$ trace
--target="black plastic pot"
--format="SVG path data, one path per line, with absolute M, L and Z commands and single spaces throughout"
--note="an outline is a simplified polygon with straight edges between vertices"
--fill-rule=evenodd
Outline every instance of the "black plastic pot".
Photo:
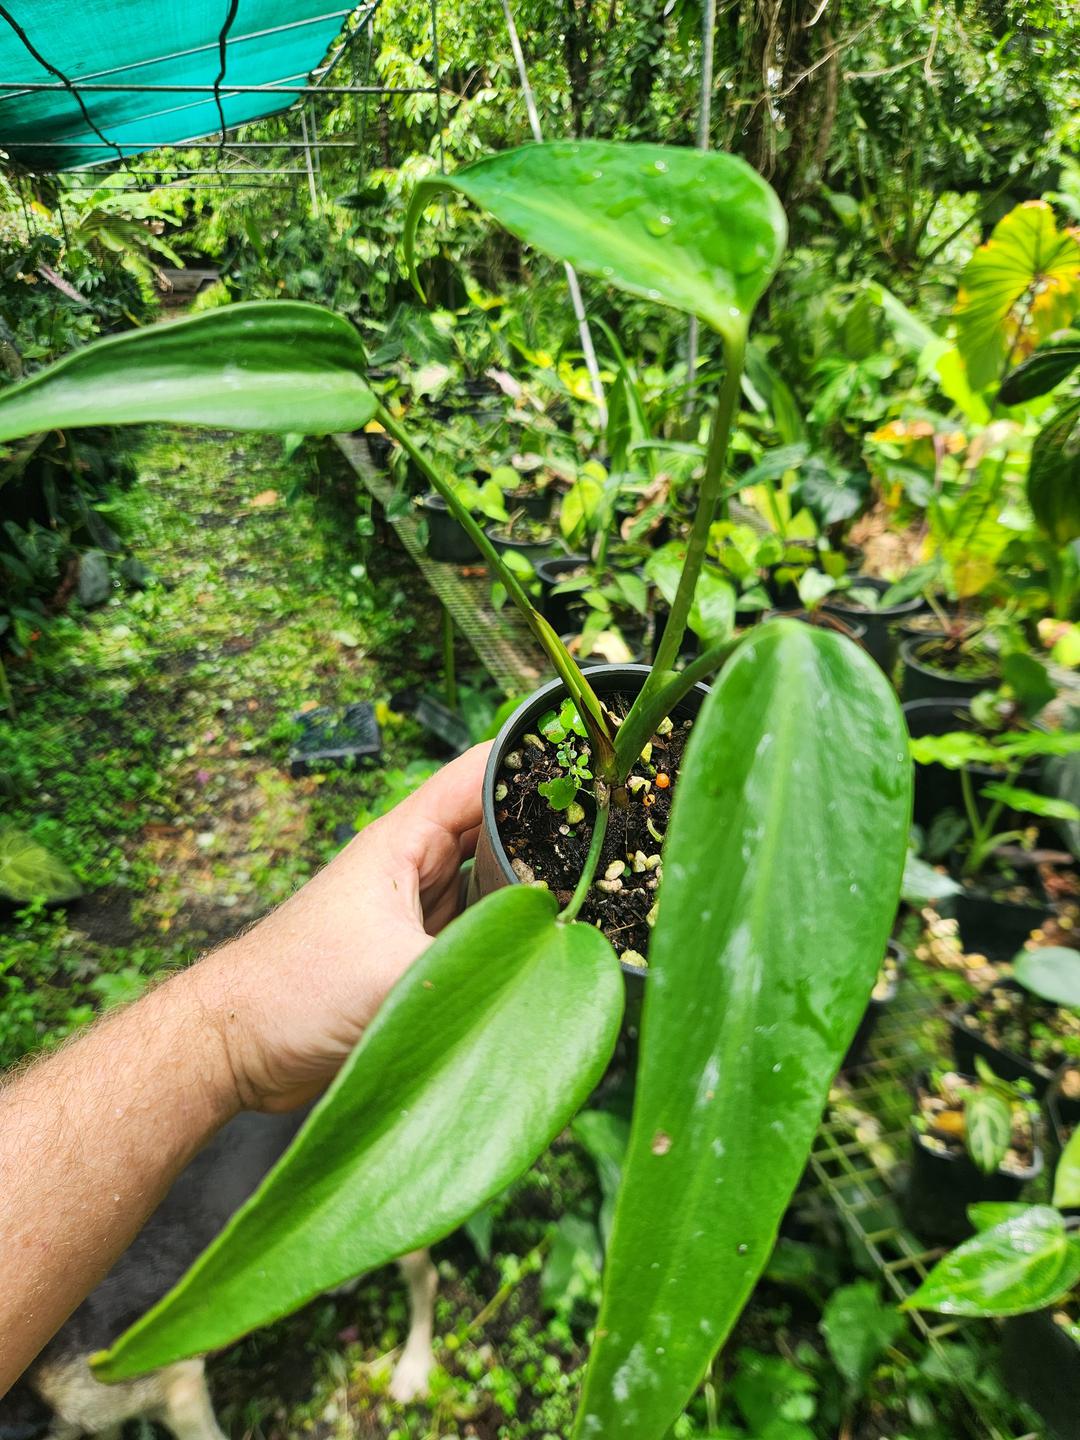
M 579 591 L 553 595 L 552 589 L 579 568 L 589 564 L 588 557 L 581 555 L 569 555 L 544 558 L 535 563 L 536 576 L 541 586 L 540 610 L 544 617 L 556 632 L 561 634 L 573 629 L 583 608 Z
M 841 1065 L 842 1070 L 856 1069 L 870 1061 L 869 1047 L 870 1042 L 886 1009 L 894 1000 L 899 987 L 899 972 L 906 959 L 906 951 L 897 941 L 889 939 L 886 952 L 896 961 L 897 974 L 891 983 L 886 994 L 880 997 L 871 996 L 858 1028 Z
M 509 716 L 499 732 L 492 747 L 484 776 L 482 799 L 483 818 L 469 888 L 469 903 L 474 902 L 494 890 L 518 882 L 498 834 L 494 794 L 505 757 L 523 735 L 534 729 L 540 717 L 562 701 L 566 692 L 562 680 L 554 680 L 541 687 Z M 599 697 L 621 694 L 636 694 L 641 688 L 651 667 L 633 664 L 629 665 L 602 665 L 589 669 L 589 683 Z M 672 719 L 695 717 L 709 690 L 699 682 L 672 712 Z M 628 997 L 640 996 L 648 969 L 623 963 L 622 968 L 628 984 Z
M 988 892 L 966 889 L 938 903 L 940 912 L 957 920 L 961 942 L 966 952 L 983 955 L 994 961 L 1010 961 L 1023 946 L 1033 930 L 1041 925 L 1050 910 L 1047 904 L 1030 904 L 1001 900 Z
M 999 1049 L 968 1022 L 975 1018 L 978 1002 L 973 1002 L 948 1018 L 952 1036 L 952 1048 L 957 1069 L 964 1074 L 974 1073 L 976 1056 L 983 1058 L 995 1074 L 1008 1081 L 1029 1080 L 1037 1099 L 1043 1097 L 1053 1077 L 1051 1070 L 1009 1050 Z M 997 990 L 1007 990 L 1019 993 L 1023 989 L 1015 981 L 1007 980 L 989 988 L 985 994 L 990 995 Z
M 923 648 L 937 643 L 934 637 L 918 639 L 910 638 L 901 642 L 899 652 L 903 667 L 900 689 L 901 699 L 906 702 L 924 699 L 952 699 L 959 697 L 971 699 L 982 691 L 997 685 L 999 677 L 991 665 L 986 671 L 973 678 L 958 677 L 948 670 L 935 666 L 931 660 L 923 655 Z
M 509 512 L 521 511 L 530 518 L 543 521 L 548 519 L 552 508 L 553 488 L 549 485 L 542 487 L 525 487 L 517 491 L 504 493 L 505 506 Z
M 1072 1098 L 1061 1093 L 1060 1086 L 1063 1073 L 1077 1066 L 1066 1063 L 1055 1074 L 1045 1096 L 1045 1104 L 1049 1135 L 1050 1160 L 1055 1170 L 1067 1143 L 1080 1121 L 1080 1099 Z M 1061 1212 L 1068 1216 L 1080 1215 L 1080 1206 L 1061 1206 Z
M 855 606 L 845 600 L 845 593 L 841 592 L 824 600 L 822 608 L 838 616 L 849 624 L 856 623 L 864 627 L 863 646 L 882 669 L 890 676 L 896 662 L 898 651 L 897 627 L 903 619 L 918 612 L 925 605 L 921 595 L 900 604 L 872 610 Z M 852 587 L 874 590 L 878 595 L 883 595 L 890 587 L 888 582 L 872 577 L 856 576 L 852 578 Z
M 902 707 L 909 734 L 915 739 L 961 731 L 969 731 L 975 728 L 968 697 L 956 694 L 947 697 L 906 701 Z M 963 799 L 960 772 L 937 764 L 926 765 L 916 764 L 914 776 L 914 821 L 927 828 L 938 813 L 947 808 L 963 811 Z M 988 767 L 970 766 L 974 778 L 983 783 L 997 774 Z
M 543 541 L 511 539 L 499 533 L 499 526 L 493 525 L 486 528 L 485 533 L 493 546 L 499 554 L 513 552 L 527 559 L 534 565 L 550 555 L 554 537 Z
M 476 562 L 480 553 L 469 536 L 450 512 L 446 501 L 438 494 L 429 494 L 420 502 L 428 524 L 428 538 L 427 551 L 431 558 L 445 563 L 466 564 Z
M 392 439 L 386 432 L 361 432 L 366 442 L 372 463 L 380 468 L 384 468 L 392 447 Z
M 1005 1319 L 1002 1334 L 1002 1361 L 1005 1380 L 1011 1392 L 1031 1406 L 1044 1419 L 1051 1440 L 1080 1440 L 1080 1347 L 1072 1336 L 1056 1322 L 1050 1309 Z
M 1000 1168 L 991 1175 L 982 1175 L 964 1150 L 937 1150 L 913 1124 L 912 1129 L 913 1145 L 911 1167 L 907 1186 L 901 1198 L 905 1221 L 920 1238 L 934 1243 L 955 1244 L 969 1237 L 973 1228 L 966 1214 L 969 1205 L 987 1201 L 1008 1202 L 1018 1200 L 1025 1185 L 1038 1176 L 1043 1168 L 1042 1151 L 1035 1146 L 1032 1165 L 1023 1172 L 1006 1172 Z M 918 1084 L 926 1084 L 924 1075 Z
M 837 623 L 833 624 L 819 612 L 808 611 L 801 609 L 793 609 L 787 610 L 777 609 L 765 612 L 763 619 L 767 620 L 775 618 L 796 620 L 821 629 L 826 629 L 845 634 L 858 643 L 863 644 L 866 633 L 865 623 L 844 617 L 835 617 Z

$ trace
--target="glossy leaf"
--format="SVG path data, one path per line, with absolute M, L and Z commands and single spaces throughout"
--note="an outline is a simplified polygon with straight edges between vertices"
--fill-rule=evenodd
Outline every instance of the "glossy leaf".
M 1022 1202 L 1005 1202 L 985 1201 L 968 1206 L 967 1212 L 970 1223 L 976 1231 L 988 1230 L 1008 1220 L 1027 1213 L 1029 1205 Z
M 599 141 L 562 141 L 523 147 L 493 155 L 451 175 L 422 180 L 414 193 L 405 224 L 405 258 L 412 269 L 415 232 L 423 211 L 441 189 L 455 190 L 486 209 L 507 229 L 541 251 L 638 296 L 699 316 L 727 338 L 744 337 L 751 313 L 778 265 L 786 240 L 786 219 L 773 189 L 742 160 L 726 154 L 679 147 Z
M 1005 804 L 1016 810 L 1023 811 L 1044 818 L 1076 822 L 1080 817 L 1080 810 L 1071 802 L 1001 782 L 991 782 L 982 788 L 981 793 L 985 798 Z
M 1051 342 L 1041 347 L 1007 374 L 1000 388 L 998 398 L 1000 403 L 1011 406 L 1027 402 L 1052 391 L 1080 367 L 1080 333 L 1066 331 L 1067 337 L 1055 343 Z
M 961 274 L 956 308 L 957 341 L 971 386 L 978 391 L 999 379 L 1007 357 L 1029 353 L 1039 342 L 1068 321 L 1080 303 L 1080 241 L 1072 230 L 1058 230 L 1051 207 L 1043 200 L 1020 203 L 996 224 L 989 240 L 978 248 Z
M 1059 1158 L 1054 1178 L 1053 1203 L 1056 1207 L 1070 1209 L 1080 1207 L 1080 1125 L 1074 1130 Z
M 0 827 L 0 898 L 16 904 L 42 903 L 53 904 L 63 903 L 76 899 L 83 893 L 81 884 L 65 863 L 26 833 L 13 827 Z
M 366 361 L 361 339 L 348 321 L 316 305 L 282 301 L 231 305 L 189 319 L 135 330 L 89 344 L 0 394 L 0 441 L 55 428 L 162 421 L 244 430 L 321 434 L 358 428 L 372 418 L 377 401 L 362 378 Z
M 1032 512 L 1041 530 L 1056 544 L 1063 545 L 1080 535 L 1080 400 L 1064 408 L 1055 419 L 1040 430 L 1032 445 L 1027 482 L 1027 495 Z
M 1062 1298 L 1080 1279 L 1080 1238 L 1067 1236 L 1061 1215 L 1050 1206 L 1030 1206 L 990 1229 L 982 1230 L 943 1258 L 934 1268 L 917 1291 L 905 1302 L 905 1308 L 931 1310 L 947 1314 L 977 1317 L 1006 1316 L 1036 1311 Z
M 985 1175 L 994 1174 L 1004 1158 L 1010 1145 L 1012 1125 L 1012 1107 L 1004 1097 L 991 1089 L 973 1089 L 965 1095 L 964 1114 L 965 1142 L 969 1154 L 977 1169 Z
M 605 1296 L 575 1436 L 659 1440 L 682 1409 L 730 1329 L 772 1250 L 780 1220 L 803 1168 L 829 1087 L 869 999 L 897 906 L 910 820 L 911 776 L 903 718 L 886 678 L 863 651 L 841 636 L 790 621 L 756 627 L 736 649 L 696 719 L 675 791 L 658 920 L 652 939 L 633 1127 L 606 1270 Z
M 522 1171 L 564 1125 L 598 1081 L 614 1046 L 623 1006 L 623 980 L 613 950 L 598 930 L 586 925 L 557 925 L 555 898 L 545 891 L 519 885 L 497 891 L 459 917 L 403 976 L 287 1155 L 176 1287 L 96 1362 L 101 1379 L 122 1379 L 219 1346 L 300 1306 L 331 1287 L 450 1232 Z
M 1021 951 L 1015 958 L 1013 964 L 1014 978 L 1030 992 L 1051 1003 L 1080 1008 L 1080 951 L 1063 947 L 1043 947 L 1029 951 Z

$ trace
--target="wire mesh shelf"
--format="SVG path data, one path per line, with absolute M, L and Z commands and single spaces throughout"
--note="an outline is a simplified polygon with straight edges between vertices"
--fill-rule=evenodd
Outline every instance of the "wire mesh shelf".
M 952 1002 L 930 973 L 912 961 L 892 1003 L 886 1007 L 870 1045 L 869 1062 L 841 1075 L 835 1083 L 825 1115 L 815 1139 L 800 1196 L 822 1199 L 840 1219 L 856 1249 L 868 1256 L 892 1298 L 901 1304 L 912 1295 L 947 1248 L 928 1245 L 904 1225 L 899 1205 L 909 1160 L 913 1081 L 929 1055 L 948 1056 L 949 1050 L 943 1008 Z M 1013 1414 L 1003 1414 L 956 1364 L 955 1346 L 974 1347 L 990 1322 L 965 1322 L 930 1312 L 907 1312 L 914 1328 L 952 1372 L 957 1385 L 984 1427 L 987 1440 L 1043 1440 L 1042 1432 L 1029 1429 L 1017 1405 Z
M 509 698 L 529 693 L 552 674 L 549 664 L 517 610 L 509 606 L 497 612 L 490 603 L 490 578 L 481 564 L 461 567 L 430 559 L 422 543 L 421 520 L 411 508 L 405 515 L 392 514 L 393 487 L 387 476 L 372 463 L 366 441 L 361 435 L 335 435 L 335 442 L 371 495 L 392 515 L 391 524 L 428 585 L 449 614 L 456 629 L 463 635 L 497 684 Z

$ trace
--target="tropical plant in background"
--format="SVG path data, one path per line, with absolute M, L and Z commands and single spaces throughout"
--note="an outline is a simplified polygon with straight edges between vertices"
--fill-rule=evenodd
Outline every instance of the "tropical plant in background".
M 409 253 L 420 216 L 446 188 L 484 208 L 520 239 L 634 295 L 696 315 L 719 335 L 726 361 L 686 552 L 669 586 L 670 610 L 653 669 L 621 723 L 607 710 L 447 480 L 366 383 L 364 347 L 347 321 L 314 307 L 287 302 L 233 306 L 167 327 L 98 342 L 0 396 L 0 440 L 55 426 L 158 419 L 240 429 L 324 433 L 380 422 L 468 531 L 548 655 L 589 738 L 592 782 L 590 851 L 573 898 L 560 914 L 553 894 L 523 884 L 494 892 L 453 922 L 401 981 L 280 1166 L 174 1291 L 98 1360 L 101 1378 L 123 1378 L 221 1345 L 358 1273 L 448 1233 L 527 1166 L 575 1112 L 606 1068 L 623 1014 L 623 979 L 610 941 L 575 918 L 592 884 L 611 807 L 627 804 L 626 781 L 660 724 L 697 680 L 723 668 L 692 729 L 665 848 L 666 880 L 653 937 L 633 1122 L 608 1250 L 602 1306 L 575 1435 L 661 1440 L 726 1338 L 772 1249 L 780 1219 L 801 1172 L 832 1079 L 867 1001 L 894 916 L 907 841 L 912 776 L 900 710 L 883 674 L 841 635 L 781 621 L 733 642 L 734 591 L 722 581 L 701 582 L 712 526 L 737 484 L 724 481 L 729 435 L 737 407 L 750 317 L 780 258 L 786 225 L 776 195 L 745 163 L 718 153 L 594 142 L 523 147 L 416 188 L 405 230 Z M 680 672 L 674 664 L 692 609 L 712 616 L 703 653 Z

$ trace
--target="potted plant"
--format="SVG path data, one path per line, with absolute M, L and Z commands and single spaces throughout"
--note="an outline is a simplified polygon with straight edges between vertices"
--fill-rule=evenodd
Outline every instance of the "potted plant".
M 1054 1440 L 1078 1440 L 1080 1429 L 1080 1239 L 1072 1213 L 1080 1204 L 1080 1131 L 1076 1131 L 1058 1162 L 1050 1204 L 1028 1205 L 1014 1201 L 972 1204 L 968 1217 L 976 1233 L 937 1263 L 904 1307 L 970 1318 L 1005 1319 L 1003 1338 L 1004 1369 L 1009 1387 L 1043 1417 Z
M 804 1165 L 829 1086 L 865 1007 L 896 911 L 910 815 L 910 764 L 898 705 L 879 669 L 843 636 L 780 621 L 713 642 L 681 672 L 674 668 L 715 518 L 732 488 L 723 478 L 750 317 L 781 256 L 785 221 L 773 191 L 744 163 L 713 151 L 585 141 L 523 147 L 419 184 L 405 228 L 409 259 L 417 220 L 445 187 L 483 206 L 526 242 L 632 294 L 695 313 L 716 332 L 726 362 L 681 575 L 654 666 L 621 686 L 625 707 L 580 671 L 449 483 L 363 382 L 364 353 L 352 326 L 323 310 L 285 302 L 233 307 L 93 345 L 0 395 L 0 441 L 47 426 L 157 419 L 273 430 L 346 431 L 377 417 L 469 533 L 550 658 L 561 683 L 557 712 L 570 700 L 590 747 L 567 755 L 585 786 L 579 837 L 588 841 L 570 903 L 534 883 L 501 886 L 455 920 L 403 977 L 280 1165 L 175 1289 L 94 1362 L 101 1378 L 118 1379 L 215 1347 L 361 1272 L 452 1230 L 525 1167 L 569 1119 L 602 1075 L 619 1031 L 625 986 L 611 938 L 576 918 L 599 880 L 612 814 L 644 806 L 644 788 L 630 786 L 702 679 L 722 670 L 692 721 L 663 842 L 664 888 L 651 936 L 633 1122 L 605 1270 L 603 1306 L 574 1435 L 660 1440 L 684 1407 L 771 1253 L 778 1224 Z
M 898 652 L 897 628 L 901 622 L 914 616 L 925 607 L 922 595 L 906 596 L 902 585 L 893 585 L 881 578 L 856 574 L 842 577 L 822 601 L 823 609 L 864 627 L 863 645 L 882 668 L 890 676 L 895 666 Z
M 906 700 L 964 697 L 971 698 L 998 685 L 1000 674 L 996 655 L 987 647 L 988 633 L 980 623 L 960 622 L 941 634 L 920 638 L 912 636 L 900 642 L 899 653 L 903 668 L 901 680 L 901 699 Z
M 1008 1082 L 995 1075 L 986 1062 L 977 1056 L 974 1075 L 937 1070 L 921 1077 L 916 1086 L 912 1133 L 913 1146 L 911 1170 L 903 1201 L 905 1219 L 923 1240 L 953 1243 L 970 1233 L 967 1207 L 981 1201 L 1017 1201 L 1025 1184 L 1042 1172 L 1043 1160 L 1036 1136 L 1037 1105 L 1026 1082 Z
M 963 889 L 948 902 L 957 919 L 965 948 L 995 958 L 1008 958 L 1044 918 L 1047 907 L 1034 887 L 1021 881 L 999 857 L 1003 846 L 1026 839 L 1026 819 L 1080 818 L 1080 811 L 1069 802 L 1017 786 L 1024 763 L 1045 756 L 1074 753 L 1080 745 L 1077 734 L 1034 730 L 1004 732 L 991 738 L 965 730 L 913 738 L 909 745 L 918 765 L 939 765 L 958 773 L 964 814 L 956 820 L 953 844 L 958 857 L 957 874 Z M 1001 777 L 982 785 L 977 795 L 978 776 L 972 766 L 995 767 Z M 993 871 L 988 868 L 995 858 L 1000 862 Z
M 869 1061 L 869 1046 L 883 1014 L 896 998 L 907 952 L 896 940 L 890 939 L 866 1010 L 843 1062 L 843 1070 L 853 1070 Z
M 1011 979 L 991 986 L 950 1020 L 953 1036 L 953 1052 L 959 1067 L 969 1069 L 978 1057 L 1004 1079 L 1024 1079 L 1039 1098 L 1045 1093 L 1058 1066 L 1066 1059 L 1080 1059 L 1080 953 L 1055 947 L 1044 947 L 1020 952 L 1014 959 Z

